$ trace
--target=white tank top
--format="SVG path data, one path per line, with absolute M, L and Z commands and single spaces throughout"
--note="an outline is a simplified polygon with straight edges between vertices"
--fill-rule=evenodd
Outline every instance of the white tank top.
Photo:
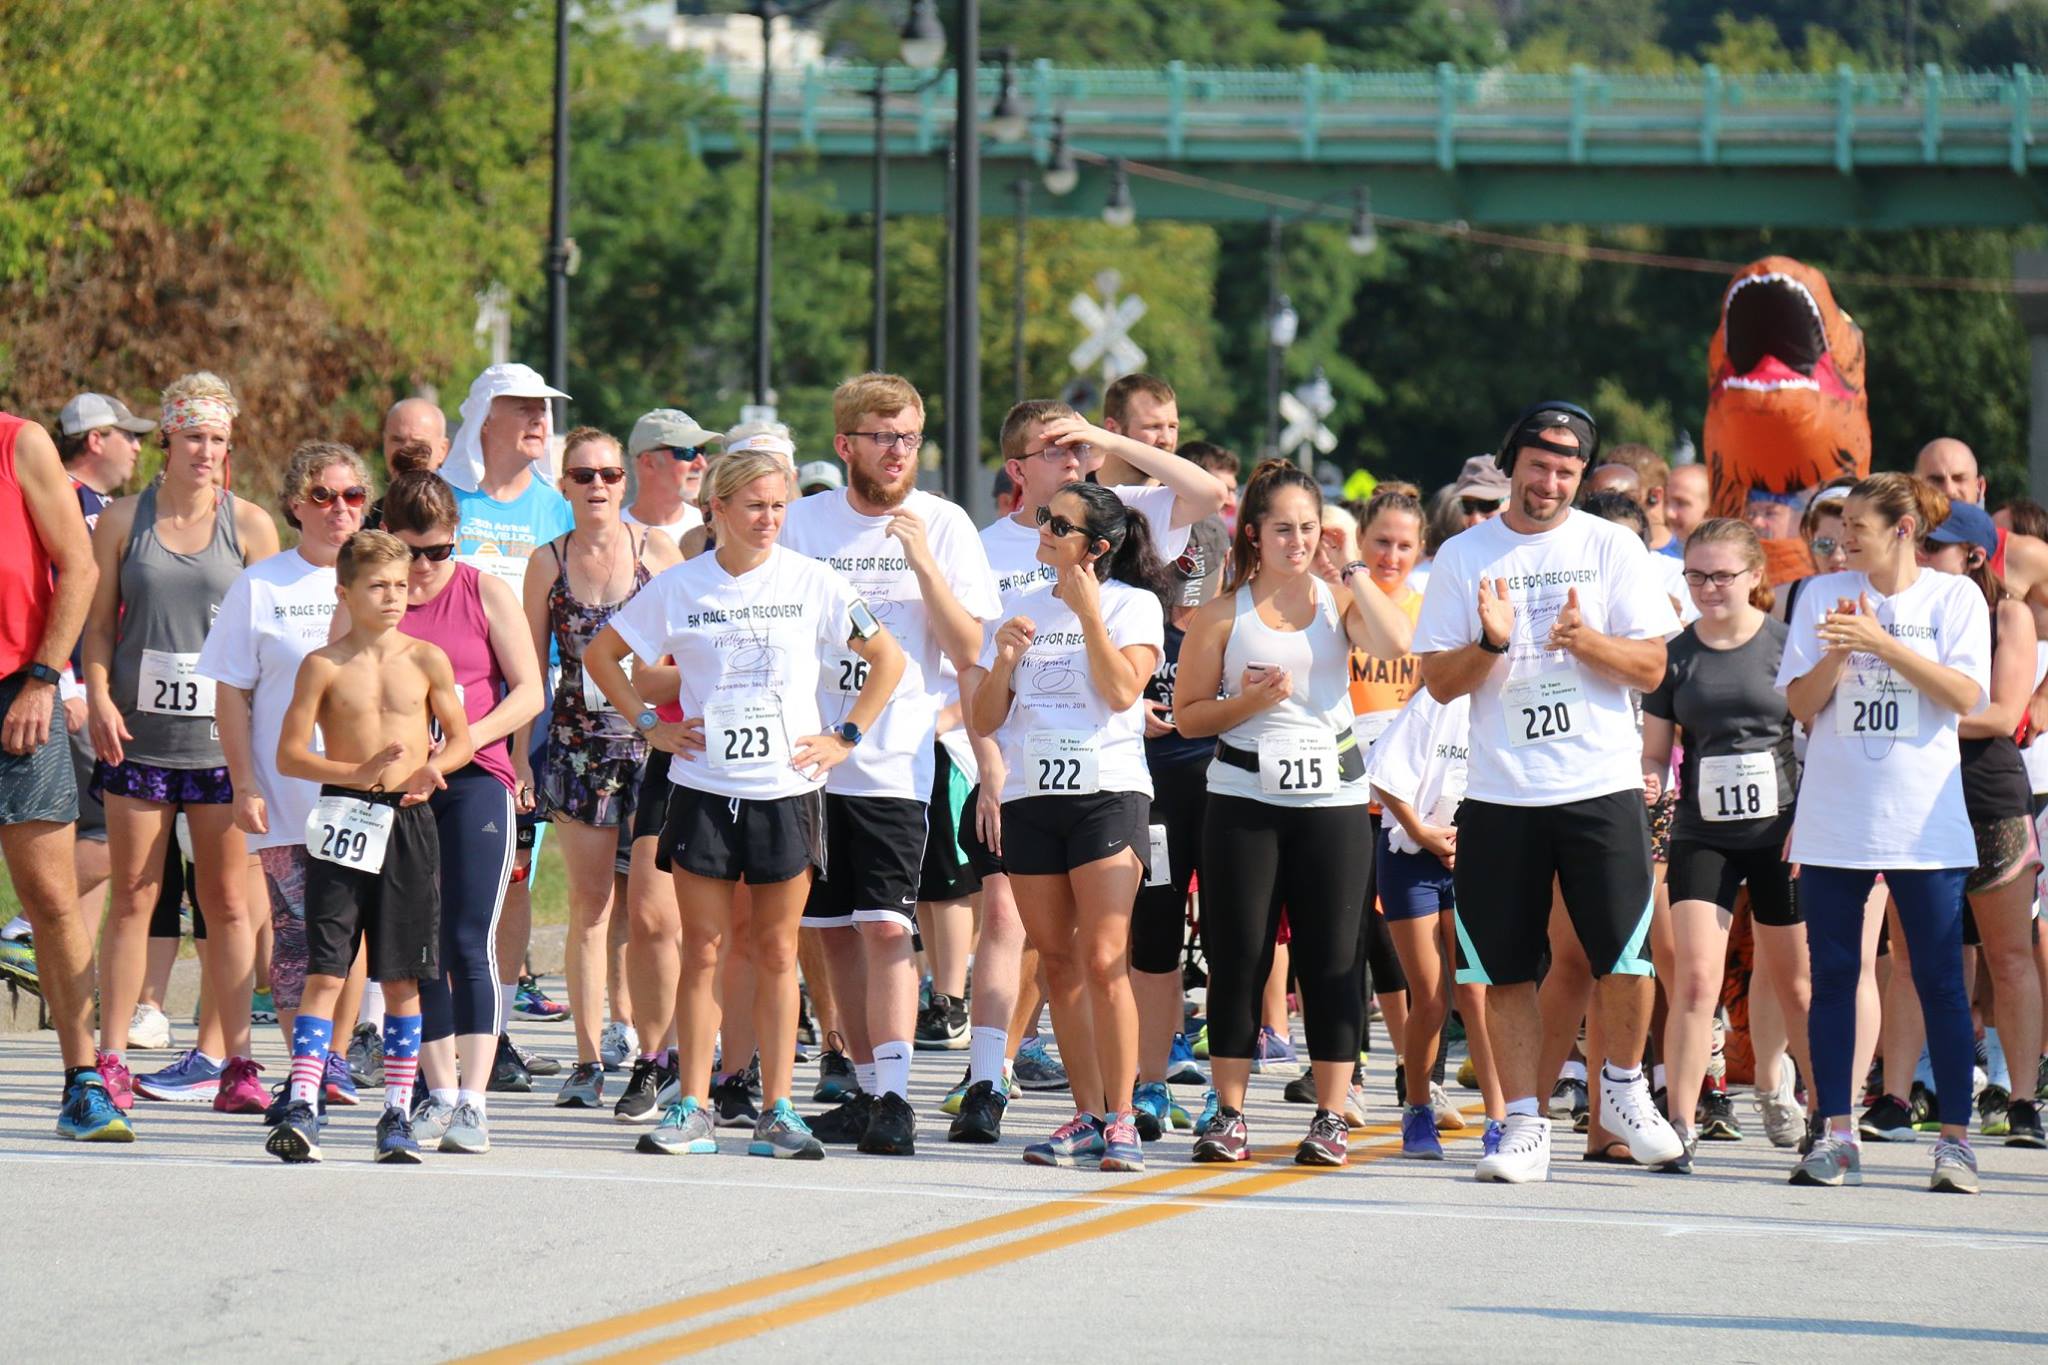
M 1243 672 L 1253 663 L 1276 665 L 1292 675 L 1292 693 L 1284 702 L 1257 713 L 1220 735 L 1223 744 L 1256 756 L 1264 742 L 1270 751 L 1262 766 L 1277 764 L 1276 753 L 1290 743 L 1313 744 L 1351 738 L 1354 713 L 1349 690 L 1350 641 L 1343 628 L 1341 606 L 1322 579 L 1310 578 L 1316 609 L 1314 621 L 1304 630 L 1276 630 L 1264 623 L 1254 605 L 1249 584 L 1237 590 L 1232 628 L 1224 653 L 1222 685 L 1225 697 L 1241 696 Z M 1283 805 L 1336 806 L 1366 803 L 1370 787 L 1363 775 L 1350 782 L 1333 781 L 1327 791 L 1275 791 L 1277 779 L 1213 759 L 1207 772 L 1210 791 Z

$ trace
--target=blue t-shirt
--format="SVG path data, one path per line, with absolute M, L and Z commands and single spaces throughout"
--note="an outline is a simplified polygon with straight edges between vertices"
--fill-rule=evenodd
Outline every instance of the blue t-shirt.
M 522 593 L 526 562 L 537 548 L 568 532 L 573 524 L 571 509 L 560 493 L 535 477 L 524 492 L 508 502 L 494 499 L 479 491 L 453 490 L 460 514 L 456 558 L 506 582 L 518 598 Z

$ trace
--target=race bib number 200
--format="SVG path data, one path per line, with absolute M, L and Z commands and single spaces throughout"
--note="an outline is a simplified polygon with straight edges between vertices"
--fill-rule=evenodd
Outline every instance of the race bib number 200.
M 1917 692 L 1888 668 L 1868 672 L 1849 671 L 1838 685 L 1835 701 L 1837 736 L 1915 739 L 1918 735 L 1919 701 Z
M 1587 718 L 1585 693 L 1575 670 L 1557 669 L 1510 682 L 1502 688 L 1501 703 L 1510 745 L 1517 748 L 1557 742 L 1582 732 Z
M 393 806 L 337 795 L 320 796 L 305 828 L 308 855 L 350 869 L 373 874 L 381 872 L 397 811 Z

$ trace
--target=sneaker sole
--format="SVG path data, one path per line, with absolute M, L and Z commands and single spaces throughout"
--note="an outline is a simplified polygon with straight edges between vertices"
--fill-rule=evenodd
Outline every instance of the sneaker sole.
M 488 1138 L 479 1145 L 475 1145 L 458 1142 L 452 1142 L 444 1135 L 437 1147 L 438 1151 L 445 1154 L 460 1155 L 481 1155 L 489 1152 L 490 1146 Z
M 1168 1074 L 1165 1079 L 1167 1084 L 1172 1085 L 1207 1088 L 1208 1077 L 1198 1069 Z
M 940 1039 L 917 1038 L 913 1042 L 914 1051 L 960 1051 L 969 1049 L 970 1037 L 964 1033 L 959 1036 Z
M 1862 1182 L 1860 1172 L 1845 1173 L 1838 1179 L 1831 1181 L 1809 1175 L 1804 1169 L 1800 1168 L 1793 1172 L 1788 1183 L 1800 1186 L 1822 1188 L 1835 1188 L 1845 1186 L 1860 1186 Z
M 1333 1168 L 1348 1165 L 1348 1153 L 1342 1158 L 1333 1159 L 1324 1151 L 1304 1144 L 1298 1147 L 1294 1159 L 1294 1165 Z M 1441 1159 L 1440 1153 L 1437 1159 Z
M 2048 1148 L 2048 1139 L 2040 1135 L 2028 1134 L 2011 1134 L 2005 1138 L 2003 1145 L 2007 1147 L 2035 1149 Z
M 221 1104 L 217 1097 L 213 1106 L 214 1112 L 235 1115 L 263 1115 L 268 1111 L 270 1102 L 268 1095 L 246 1099 L 238 1103 Z
M 601 1094 L 578 1094 L 567 1096 L 558 1096 L 555 1101 L 555 1108 L 591 1109 L 602 1107 Z
M 1143 1158 L 1126 1158 L 1106 1156 L 1098 1163 L 1098 1169 L 1104 1172 L 1117 1173 L 1143 1173 L 1146 1168 Z
M 947 1141 L 967 1145 L 993 1145 L 1000 1142 L 1000 1130 L 991 1132 L 977 1128 L 962 1128 L 956 1125 L 948 1130 Z
M 1019 1075 L 1017 1083 L 1022 1090 L 1029 1092 L 1043 1092 L 1068 1089 L 1069 1081 L 1063 1077 L 1057 1080 L 1044 1079 L 1028 1080 Z
M 659 1120 L 659 1107 L 651 1107 L 643 1113 L 624 1112 L 614 1109 L 613 1120 L 619 1124 L 642 1125 Z
M 417 1149 L 398 1148 L 398 1149 L 378 1149 L 374 1160 L 379 1164 L 412 1165 L 422 1164 L 422 1157 Z
M 1446 1158 L 1441 1146 L 1430 1148 L 1411 1149 L 1404 1147 L 1401 1154 L 1405 1158 L 1429 1161 L 1441 1161 Z
M 1953 1178 L 1945 1177 L 1937 1177 L 1930 1183 L 1930 1192 L 1954 1194 L 1975 1195 L 1981 1191 L 1977 1184 L 1965 1184 Z
M 767 1142 L 750 1142 L 747 1151 L 750 1156 L 778 1159 L 812 1161 L 823 1160 L 825 1155 L 822 1145 L 797 1149 L 784 1149 Z
M 1858 1133 L 1865 1139 L 1881 1142 L 1908 1143 L 1916 1141 L 1918 1134 L 1916 1130 L 1910 1127 L 1895 1129 L 1879 1129 L 1873 1126 L 1859 1124 Z
M 1249 1162 L 1249 1149 L 1240 1154 L 1233 1154 L 1226 1149 L 1213 1146 L 1205 1146 L 1198 1143 L 1191 1155 L 1192 1162 L 1207 1164 L 1243 1164 Z
M 1474 1176 L 1479 1182 L 1516 1184 L 1527 1183 L 1548 1183 L 1549 1175 L 1547 1168 L 1540 1173 L 1526 1175 L 1495 1170 L 1491 1171 L 1484 1169 L 1483 1164 L 1475 1167 Z
M 70 1128 L 60 1121 L 56 1127 L 57 1136 L 68 1140 L 80 1142 L 132 1143 L 137 1139 L 134 1130 L 124 1120 L 114 1120 L 92 1130 L 82 1130 Z
M 676 1155 L 680 1156 L 717 1154 L 716 1142 L 709 1139 L 698 1139 L 679 1146 L 655 1144 L 644 1137 L 636 1145 L 636 1151 L 653 1155 Z
M 1049 1168 L 1066 1169 L 1083 1169 L 1100 1164 L 1101 1157 L 1097 1156 L 1079 1158 L 1058 1156 L 1034 1151 L 1027 1149 L 1022 1156 L 1025 1164 Z
M 536 1011 L 522 1008 L 515 1004 L 512 1013 L 525 1020 L 544 1023 L 566 1022 L 571 1018 L 570 1010 L 562 1009 L 557 1012 Z
M 329 1106 L 350 1107 L 358 1106 L 361 1102 L 359 1091 L 344 1091 L 329 1085 L 324 1091 Z
M 898 1144 L 894 1143 L 876 1143 L 871 1146 L 864 1137 L 856 1146 L 856 1150 L 862 1154 L 888 1156 L 911 1156 L 915 1154 L 915 1141 Z
M 155 1087 L 146 1085 L 138 1079 L 132 1092 L 135 1096 L 157 1102 L 172 1103 L 211 1103 L 219 1093 L 218 1081 L 206 1087 L 183 1088 Z
M 290 1164 L 317 1163 L 321 1161 L 321 1153 L 317 1144 L 291 1129 L 281 1126 L 272 1130 L 265 1143 L 265 1151 Z
M 1724 1141 L 1737 1142 L 1745 1140 L 1741 1129 L 1724 1125 L 1714 1125 L 1701 1129 L 1700 1136 L 1703 1141 Z
M 1434 1116 L 1435 1126 L 1438 1132 L 1459 1132 L 1464 1130 L 1468 1125 L 1462 1114 L 1439 1110 Z

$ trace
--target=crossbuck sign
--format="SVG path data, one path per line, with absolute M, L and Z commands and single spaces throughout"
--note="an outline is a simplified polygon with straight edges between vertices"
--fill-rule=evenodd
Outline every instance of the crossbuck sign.
M 1118 297 L 1121 278 L 1116 271 L 1106 270 L 1096 276 L 1095 283 L 1102 296 L 1101 303 L 1085 292 L 1074 295 L 1068 309 L 1085 330 L 1084 340 L 1070 352 L 1070 361 L 1076 371 L 1084 373 L 1099 362 L 1104 385 L 1143 368 L 1147 355 L 1129 336 L 1130 329 L 1146 314 L 1146 304 L 1136 294 Z
M 1334 410 L 1334 397 L 1326 380 L 1317 379 L 1293 392 L 1282 393 L 1277 402 L 1278 413 L 1285 424 L 1277 440 L 1280 454 L 1290 455 L 1306 441 L 1323 454 L 1329 454 L 1337 444 L 1335 436 L 1322 420 Z

